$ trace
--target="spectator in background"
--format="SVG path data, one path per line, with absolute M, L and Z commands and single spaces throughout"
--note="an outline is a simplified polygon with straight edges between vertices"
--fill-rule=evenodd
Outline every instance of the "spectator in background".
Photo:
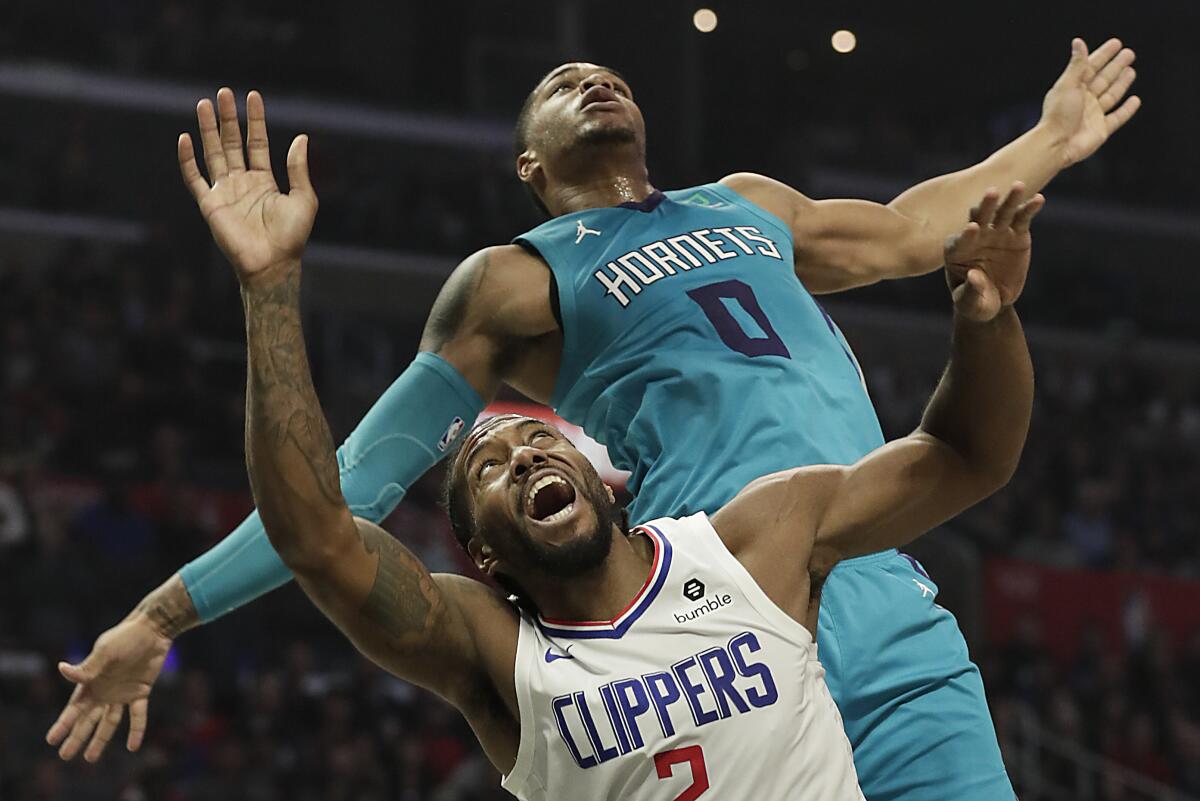
M 1110 513 L 1111 488 L 1103 481 L 1096 479 L 1089 479 L 1080 484 L 1073 509 L 1066 515 L 1063 524 L 1067 539 L 1071 544 L 1085 566 L 1095 568 L 1108 567 L 1113 551 L 1113 524 Z
M 0 559 L 11 557 L 11 552 L 30 543 L 32 538 L 32 526 L 27 505 L 15 482 L 0 474 Z

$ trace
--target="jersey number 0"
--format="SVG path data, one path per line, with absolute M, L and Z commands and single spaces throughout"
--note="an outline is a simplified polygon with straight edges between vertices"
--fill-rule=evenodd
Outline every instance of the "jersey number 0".
M 764 313 L 750 286 L 738 280 L 728 280 L 710 284 L 688 291 L 688 296 L 699 305 L 724 344 L 732 350 L 751 357 L 771 355 L 791 358 L 790 353 Z M 838 336 L 835 325 L 824 308 L 816 304 L 832 334 L 845 354 L 859 379 L 863 380 L 861 368 L 851 352 Z M 735 318 L 727 301 L 734 303 L 751 319 L 761 332 L 763 336 L 751 336 Z
M 790 359 L 790 353 L 764 313 L 750 286 L 738 280 L 727 280 L 710 284 L 688 291 L 688 296 L 701 307 L 725 345 L 735 351 L 751 357 L 774 355 Z M 730 307 L 725 301 L 735 302 L 742 312 L 748 315 L 764 336 L 750 336 L 736 320 Z

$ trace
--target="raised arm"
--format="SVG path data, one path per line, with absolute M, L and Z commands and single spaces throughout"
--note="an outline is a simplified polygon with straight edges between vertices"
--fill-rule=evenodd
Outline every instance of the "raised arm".
M 343 496 L 354 516 L 379 521 L 393 510 L 411 484 L 451 449 L 459 432 L 467 429 L 504 379 L 536 398 L 541 389 L 527 360 L 510 358 L 513 351 L 537 355 L 536 344 L 555 337 L 557 325 L 549 309 L 549 272 L 544 265 L 515 245 L 485 249 L 468 258 L 452 273 L 433 306 L 418 357 L 383 394 L 337 452 L 338 478 Z M 180 169 L 217 241 L 231 261 L 284 242 L 286 253 L 299 254 L 306 239 L 315 205 L 290 207 L 310 215 L 306 225 L 290 228 L 289 217 L 240 217 L 217 212 L 235 187 L 244 192 L 271 192 L 272 207 L 290 196 L 279 194 L 270 171 L 263 100 L 256 92 L 247 97 L 248 132 L 244 157 L 233 92 L 221 89 L 216 108 L 206 99 L 196 109 L 210 185 L 199 172 L 190 136 L 179 137 Z M 78 686 L 47 739 L 71 759 L 98 727 L 91 717 L 101 704 L 119 720 L 121 709 L 129 703 L 140 732 L 127 743 L 132 751 L 140 746 L 145 714 L 138 717 L 163 661 L 155 656 L 164 653 L 180 629 L 164 633 L 145 615 L 134 613 L 101 635 L 91 653 L 78 666 L 63 665 L 63 675 Z M 174 576 L 146 601 L 187 609 L 189 625 L 208 622 L 291 580 L 292 572 L 269 543 L 257 510 L 226 538 Z M 86 752 L 89 759 L 99 758 L 107 737 Z
M 248 370 L 246 436 L 247 467 L 255 499 L 271 544 L 314 602 L 371 658 L 392 672 L 457 701 L 461 684 L 482 673 L 479 657 L 459 605 L 458 584 L 437 582 L 412 554 L 374 523 L 354 518 L 341 493 L 332 439 L 311 381 L 300 322 L 300 266 L 298 260 L 252 272 L 240 270 L 247 327 Z M 515 623 L 494 614 L 496 626 Z
M 1012 304 L 1021 292 L 1030 259 L 1029 222 L 1043 204 L 1040 194 L 1021 206 L 1016 189 L 1001 203 L 992 192 L 972 214 L 972 222 L 945 247 L 946 268 L 955 308 L 951 359 L 916 432 L 871 452 L 854 465 L 807 467 L 775 474 L 752 483 L 714 517 L 714 523 L 735 553 L 761 571 L 792 571 L 797 551 L 796 531 L 813 533 L 800 546 L 826 565 L 841 559 L 903 545 L 1003 487 L 1015 471 L 1028 429 L 1033 397 L 1033 371 L 1023 333 Z
M 225 249 L 241 283 L 246 322 L 248 363 L 246 423 L 246 458 L 251 487 L 270 542 L 305 591 L 366 655 L 394 674 L 425 686 L 473 713 L 478 697 L 490 691 L 516 707 L 511 681 L 511 659 L 516 655 L 516 613 L 500 604 L 479 603 L 481 593 L 455 577 L 436 580 L 412 554 L 371 521 L 355 520 L 342 495 L 332 439 L 313 386 L 302 332 L 300 300 L 301 267 L 298 250 L 282 249 L 280 253 L 253 258 Z M 242 219 L 269 218 L 271 206 L 295 200 L 302 207 L 315 211 L 316 201 L 308 176 L 305 137 L 297 137 L 288 154 L 289 195 L 281 195 L 272 183 L 243 209 L 239 200 L 228 204 Z M 505 660 L 494 658 L 510 645 L 508 686 L 490 674 L 488 664 L 503 678 Z
M 981 162 L 963 170 L 927 180 L 905 191 L 886 205 L 862 200 L 813 200 L 777 181 L 745 172 L 725 177 L 722 182 L 787 221 L 793 232 L 797 275 L 813 293 L 835 292 L 888 279 L 928 273 L 941 267 L 942 242 L 967 222 L 963 212 L 990 187 L 1022 182 L 1027 193 L 1037 192 L 1065 168 L 1090 156 L 1137 112 L 1141 100 L 1134 95 L 1121 102 L 1136 77 L 1132 65 L 1134 53 L 1112 38 L 1090 55 L 1082 39 L 1074 39 L 1070 63 L 1045 96 L 1041 120 L 1035 127 Z

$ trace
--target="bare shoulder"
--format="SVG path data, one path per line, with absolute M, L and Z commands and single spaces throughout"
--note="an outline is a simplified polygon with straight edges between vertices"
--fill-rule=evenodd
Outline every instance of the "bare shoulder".
M 712 523 L 727 548 L 739 559 L 765 551 L 771 554 L 777 548 L 773 544 L 776 540 L 793 545 L 800 539 L 813 540 L 819 526 L 822 511 L 842 480 L 843 468 L 826 464 L 786 470 L 764 476 L 752 481 L 712 517 Z
M 820 466 L 783 471 L 756 479 L 713 516 L 712 523 L 725 545 L 769 598 L 784 611 L 811 631 L 815 630 L 817 605 L 823 580 L 836 561 L 836 554 L 818 543 L 817 534 L 827 501 L 840 480 L 838 467 Z
M 786 184 L 770 177 L 750 172 L 739 172 L 725 176 L 719 182 L 780 218 L 789 222 L 812 201 L 804 195 Z
M 498 284 L 510 284 L 538 276 L 549 276 L 549 267 L 542 258 L 524 247 L 512 244 L 487 247 L 473 254 L 464 261 L 462 265 L 472 264 L 479 274 L 482 285 Z
M 443 344 L 458 336 L 483 334 L 508 339 L 528 339 L 543 335 L 557 328 L 550 304 L 550 270 L 542 259 L 517 245 L 498 245 L 479 250 L 462 261 L 450 275 L 434 303 L 422 338 L 421 349 L 437 352 Z
M 463 622 L 485 662 L 492 666 L 507 666 L 510 672 L 515 657 L 519 626 L 519 614 L 513 604 L 492 588 L 477 580 L 460 575 L 439 573 L 432 576 L 442 593 L 453 602 L 460 614 Z
M 753 193 L 772 192 L 782 193 L 795 191 L 785 184 L 777 180 L 758 173 L 748 172 L 738 172 L 727 175 L 718 182 L 740 193 L 749 192 Z
M 483 675 L 477 675 L 454 693 L 454 702 L 470 717 L 476 712 L 485 711 L 492 702 L 482 703 L 493 697 L 509 712 L 514 720 L 518 717 L 514 680 L 514 672 L 519 634 L 520 618 L 514 605 L 492 588 L 477 580 L 455 574 L 435 574 L 433 578 L 441 591 L 453 604 L 473 644 Z
M 465 614 L 469 613 L 468 626 L 511 628 L 515 638 L 519 615 L 515 607 L 496 590 L 480 581 L 459 574 L 439 573 L 432 576 L 440 589 L 448 598 L 453 598 L 455 603 Z

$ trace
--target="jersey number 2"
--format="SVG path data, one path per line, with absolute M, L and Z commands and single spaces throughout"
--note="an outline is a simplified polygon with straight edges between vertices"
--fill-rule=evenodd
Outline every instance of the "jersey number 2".
M 694 801 L 709 789 L 709 782 L 703 754 L 700 744 L 660 752 L 654 756 L 654 760 L 658 776 L 660 780 L 673 776 L 673 766 L 682 763 L 690 763 L 693 783 L 672 801 Z
M 687 292 L 688 296 L 699 305 L 726 346 L 735 351 L 751 357 L 774 355 L 790 359 L 790 353 L 764 313 L 750 286 L 738 280 L 727 280 L 706 285 Z M 750 336 L 737 321 L 726 304 L 726 300 L 734 302 L 752 319 L 764 336 Z

